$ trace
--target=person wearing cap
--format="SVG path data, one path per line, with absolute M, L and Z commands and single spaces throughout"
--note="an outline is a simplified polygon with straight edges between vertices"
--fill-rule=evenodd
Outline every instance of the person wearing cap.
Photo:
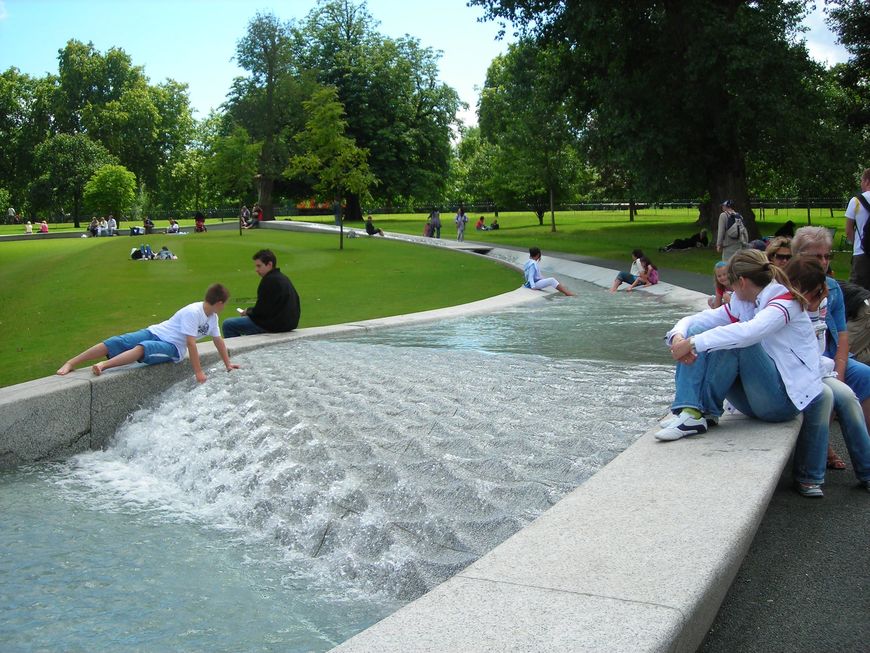
M 729 229 L 729 219 L 731 215 L 736 214 L 731 200 L 726 199 L 721 204 L 722 211 L 719 216 L 718 221 L 717 239 L 716 244 L 717 251 L 721 253 L 723 261 L 728 261 L 732 255 L 743 248 L 747 237 L 745 233 L 745 229 L 737 229 L 738 234 L 734 235 L 732 229 Z

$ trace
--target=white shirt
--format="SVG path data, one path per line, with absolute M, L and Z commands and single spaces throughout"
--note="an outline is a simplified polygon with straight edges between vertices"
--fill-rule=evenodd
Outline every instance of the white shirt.
M 691 326 L 700 326 L 706 330 L 693 336 L 695 347 L 699 352 L 747 347 L 759 343 L 774 362 L 791 401 L 799 410 L 803 410 L 822 390 L 820 370 L 821 363 L 815 333 L 809 317 L 796 300 L 779 298 L 789 291 L 779 283 L 771 282 L 761 292 L 755 302 L 747 302 L 733 295 L 730 303 L 716 309 L 710 309 L 681 319 L 667 335 L 668 343 L 677 334 L 685 336 Z
M 869 216 L 867 211 L 856 197 L 850 199 L 845 213 L 846 219 L 855 222 L 855 233 L 853 247 L 853 255 L 865 254 L 864 243 L 862 242 L 863 230 Z M 870 190 L 862 193 L 865 199 L 870 203 Z
M 179 310 L 168 320 L 148 327 L 149 331 L 163 341 L 173 344 L 178 352 L 178 361 L 182 360 L 187 353 L 187 336 L 192 336 L 197 339 L 207 336 L 216 337 L 220 336 L 217 313 L 206 317 L 203 307 L 204 302 L 196 302 L 186 306 Z

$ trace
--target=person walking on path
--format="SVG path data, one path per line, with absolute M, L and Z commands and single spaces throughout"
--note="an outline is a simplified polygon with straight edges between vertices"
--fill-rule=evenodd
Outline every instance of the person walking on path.
M 457 214 L 455 218 L 455 222 L 457 230 L 457 242 L 464 242 L 464 236 L 465 228 L 468 222 L 468 218 L 465 212 L 464 208 L 460 207 Z
M 870 245 L 865 245 L 864 240 L 866 226 L 870 217 L 870 168 L 864 170 L 861 179 L 861 192 L 855 197 L 850 200 L 845 213 L 845 230 L 847 239 L 853 243 L 853 253 L 851 273 L 849 281 L 870 290 Z
M 441 230 L 442 224 L 439 211 L 436 207 L 430 214 L 430 236 L 435 238 L 440 239 L 441 235 Z
M 276 266 L 277 262 L 275 254 L 270 250 L 259 250 L 253 257 L 256 272 L 261 278 L 257 293 L 257 301 L 254 307 L 245 309 L 241 313 L 240 317 L 226 319 L 223 323 L 224 338 L 265 333 L 289 332 L 297 328 L 301 313 L 299 296 L 292 283 Z
M 717 249 L 722 255 L 722 261 L 728 261 L 734 253 L 743 249 L 748 241 L 748 234 L 741 215 L 734 210 L 732 201 L 725 199 L 721 205 L 722 210 L 718 220 L 717 241 Z
M 62 376 L 68 374 L 78 365 L 87 361 L 105 357 L 110 360 L 92 365 L 92 373 L 97 376 L 108 369 L 137 362 L 153 365 L 169 362 L 181 362 L 188 353 L 196 379 L 200 384 L 208 379 L 202 369 L 196 342 L 204 336 L 211 336 L 215 346 L 228 372 L 239 367 L 231 362 L 218 326 L 218 316 L 229 298 L 229 291 L 222 284 L 213 284 L 207 290 L 203 301 L 191 303 L 179 310 L 168 320 L 131 333 L 111 337 L 72 358 L 57 370 L 57 374 Z

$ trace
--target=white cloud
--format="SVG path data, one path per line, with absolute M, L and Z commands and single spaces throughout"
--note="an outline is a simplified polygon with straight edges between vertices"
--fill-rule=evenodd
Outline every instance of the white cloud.
M 820 3 L 805 17 L 804 24 L 809 30 L 804 34 L 807 49 L 811 57 L 824 65 L 829 66 L 847 61 L 849 57 L 848 53 L 842 45 L 837 42 L 837 37 L 830 29 L 825 22 L 825 15 Z

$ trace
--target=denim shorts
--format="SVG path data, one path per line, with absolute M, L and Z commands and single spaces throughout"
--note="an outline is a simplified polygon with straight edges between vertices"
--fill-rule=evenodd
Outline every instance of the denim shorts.
M 108 358 L 112 358 L 139 345 L 143 346 L 144 352 L 139 361 L 148 365 L 152 365 L 169 362 L 178 362 L 180 358 L 177 348 L 172 344 L 161 340 L 155 336 L 147 329 L 137 331 L 109 338 L 102 343 L 108 348 Z

